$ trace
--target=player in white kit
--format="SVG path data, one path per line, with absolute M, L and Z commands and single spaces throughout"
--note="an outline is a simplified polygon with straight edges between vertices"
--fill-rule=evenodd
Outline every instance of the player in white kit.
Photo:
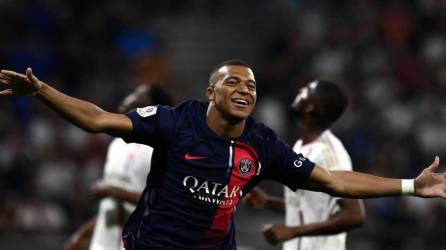
M 101 198 L 97 217 L 91 219 L 81 226 L 73 235 L 65 246 L 65 250 L 82 250 L 87 249 L 86 244 L 91 236 L 89 250 L 123 250 L 122 235 L 122 226 L 134 209 L 139 199 L 141 193 L 146 185 L 146 178 L 150 170 L 152 153 L 153 149 L 149 146 L 133 143 L 127 144 L 120 138 L 114 138 L 109 146 L 102 180 L 95 185 L 92 189 L 93 196 L 97 198 Z M 157 104 L 172 105 L 170 98 L 167 94 L 157 87 L 150 87 L 146 85 L 141 85 L 125 99 L 118 109 L 122 113 L 129 111 L 134 108 Z
M 285 187 L 285 201 L 266 195 L 263 191 L 256 189 L 246 196 L 248 203 L 257 208 L 269 208 L 276 211 L 286 211 L 286 225 L 278 224 L 265 225 L 264 234 L 267 240 L 272 244 L 283 243 L 283 250 L 346 250 L 346 231 L 361 226 L 365 219 L 365 215 L 362 200 L 336 198 L 324 193 L 301 190 L 293 191 Z M 296 142 L 293 149 L 311 160 L 320 166 L 329 166 L 329 170 L 352 170 L 351 160 L 341 141 L 328 129 L 340 117 L 347 105 L 347 99 L 341 89 L 333 83 L 322 81 L 316 81 L 310 83 L 301 89 L 293 102 L 292 107 L 298 118 L 298 131 L 301 139 Z

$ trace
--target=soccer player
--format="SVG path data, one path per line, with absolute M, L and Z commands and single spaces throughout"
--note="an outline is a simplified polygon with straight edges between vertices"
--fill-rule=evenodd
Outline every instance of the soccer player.
M 1 70 L 0 81 L 8 86 L 0 95 L 33 95 L 74 124 L 87 131 L 97 133 L 102 132 L 121 137 L 126 141 L 146 144 L 153 147 L 152 164 L 146 187 L 136 208 L 124 226 L 123 236 L 126 249 L 219 249 L 223 250 L 236 249 L 233 213 L 241 197 L 264 179 L 272 179 L 294 190 L 298 188 L 325 192 L 335 196 L 355 198 L 368 198 L 408 194 L 424 197 L 446 197 L 446 173 L 434 173 L 439 166 L 439 157 L 415 179 L 407 180 L 384 178 L 351 171 L 329 171 L 313 163 L 301 155 L 296 153 L 277 136 L 274 131 L 250 117 L 257 100 L 255 77 L 250 67 L 241 61 L 231 60 L 221 64 L 212 71 L 206 91 L 208 102 L 190 100 L 175 108 L 152 106 L 137 109 L 125 115 L 107 112 L 91 103 L 68 96 L 37 79 L 29 67 L 25 75 L 11 71 Z
M 276 197 L 267 196 L 261 189 L 255 189 L 248 194 L 246 200 L 249 204 L 257 208 L 266 208 L 281 212 L 286 212 L 286 225 L 281 224 L 265 225 L 264 234 L 269 243 L 274 244 L 283 243 L 283 250 L 316 250 L 320 249 L 329 250 L 345 250 L 346 235 L 345 231 L 361 226 L 365 219 L 365 214 L 362 200 L 337 198 L 324 193 L 301 190 L 295 192 L 285 187 L 285 201 Z M 347 98 L 341 89 L 333 83 L 325 81 L 314 81 L 301 88 L 291 106 L 298 119 L 297 127 L 300 138 L 295 144 L 293 148 L 295 152 L 299 152 L 319 166 L 326 167 L 328 171 L 347 171 L 352 170 L 351 160 L 341 141 L 328 129 L 342 114 L 347 106 Z M 316 237 L 301 237 L 303 236 L 318 236 Z
M 104 175 L 102 180 L 94 185 L 92 189 L 92 193 L 95 198 L 101 198 L 97 218 L 95 217 L 84 223 L 70 238 L 65 246 L 65 250 L 82 250 L 87 249 L 86 244 L 91 239 L 89 250 L 122 250 L 123 246 L 121 233 L 122 231 L 122 226 L 139 201 L 140 195 L 144 188 L 147 175 L 150 170 L 152 153 L 153 149 L 149 146 L 133 143 L 126 144 L 121 138 L 114 138 L 109 146 L 104 171 Z M 156 104 L 165 105 L 172 105 L 172 101 L 168 94 L 160 88 L 155 86 L 141 85 L 125 98 L 118 108 L 119 113 L 125 113 L 139 106 L 144 106 Z

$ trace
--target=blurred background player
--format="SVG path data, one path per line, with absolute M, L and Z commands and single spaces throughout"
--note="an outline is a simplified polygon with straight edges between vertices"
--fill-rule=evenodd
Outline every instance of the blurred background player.
M 126 144 L 121 138 L 115 138 L 110 144 L 108 149 L 106 162 L 104 168 L 104 174 L 103 179 L 94 185 L 92 189 L 92 195 L 96 198 L 101 198 L 98 215 L 94 217 L 82 225 L 71 237 L 65 246 L 65 250 L 82 250 L 87 249 L 87 244 L 91 237 L 90 245 L 88 249 L 93 250 L 119 250 L 123 249 L 122 237 L 121 238 L 122 226 L 127 219 L 129 215 L 134 209 L 146 184 L 146 177 L 150 170 L 153 148 L 145 145 L 133 143 Z M 135 108 L 140 107 L 157 104 L 162 105 L 173 105 L 171 97 L 158 86 L 141 85 L 125 98 L 118 108 L 118 112 L 125 113 Z
M 315 250 L 319 249 L 346 250 L 346 230 L 354 229 L 362 225 L 365 219 L 365 212 L 362 200 L 336 198 L 324 193 L 301 190 L 294 192 L 285 186 L 285 200 L 268 196 L 261 189 L 256 189 L 247 195 L 247 203 L 257 208 L 266 208 L 280 212 L 286 212 L 286 225 L 280 224 L 273 224 L 265 225 L 264 235 L 271 244 L 283 243 L 283 250 Z M 298 120 L 297 128 L 300 138 L 295 144 L 293 148 L 296 152 L 300 152 L 306 157 L 329 170 L 352 170 L 351 160 L 341 141 L 329 130 L 332 125 L 342 114 L 348 105 L 347 97 L 336 84 L 326 81 L 314 81 L 301 88 L 291 106 Z M 319 236 L 317 237 L 301 237 L 303 236 Z

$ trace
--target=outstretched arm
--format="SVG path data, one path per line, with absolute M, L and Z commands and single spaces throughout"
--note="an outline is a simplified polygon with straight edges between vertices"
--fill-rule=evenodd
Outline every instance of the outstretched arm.
M 93 233 L 96 222 L 96 217 L 94 217 L 80 226 L 76 231 L 65 244 L 64 246 L 64 250 L 86 250 L 88 241 L 91 237 Z
M 281 224 L 269 224 L 264 226 L 263 233 L 268 242 L 274 245 L 297 237 L 306 236 L 315 236 L 339 234 L 339 233 L 359 227 L 365 222 L 365 212 L 362 200 L 348 199 L 341 199 L 337 201 L 341 209 L 326 220 L 315 223 L 311 223 L 293 227 L 291 227 Z
M 434 161 L 429 167 L 425 168 L 419 176 L 413 181 L 413 186 L 409 180 L 409 186 L 405 188 L 406 182 L 400 179 L 385 178 L 352 171 L 328 171 L 321 167 L 315 166 L 308 181 L 302 185 L 302 189 L 324 192 L 334 196 L 349 198 L 368 198 L 392 196 L 398 196 L 406 193 L 420 197 L 430 198 L 431 197 L 446 198 L 446 173 L 435 173 L 439 166 L 439 159 L 437 156 Z
M 95 105 L 91 103 L 65 95 L 43 82 L 38 80 L 33 74 L 31 68 L 28 68 L 25 75 L 13 71 L 3 70 L 0 73 L 0 82 L 7 85 L 7 90 L 0 91 L 0 95 L 31 95 L 36 97 L 63 117 L 75 125 L 89 132 L 97 133 L 102 132 L 115 136 L 122 137 L 130 134 L 132 130 L 132 124 L 129 118 L 124 115 L 107 112 Z

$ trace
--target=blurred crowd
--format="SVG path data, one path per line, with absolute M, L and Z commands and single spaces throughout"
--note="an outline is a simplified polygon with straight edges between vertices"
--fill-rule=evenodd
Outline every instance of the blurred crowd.
M 314 79 L 324 79 L 336 82 L 343 86 L 350 96 L 350 108 L 336 125 L 335 130 L 350 152 L 356 170 L 389 177 L 415 177 L 437 154 L 445 159 L 446 139 L 446 41 L 446 2 L 441 0 L 386 1 L 356 0 L 331 1 L 279 0 L 273 9 L 268 1 L 198 1 L 136 1 L 129 4 L 124 1 L 104 1 L 0 0 L 0 67 L 22 72 L 31 66 L 37 76 L 67 94 L 91 101 L 112 112 L 125 94 L 138 84 L 162 84 L 171 91 L 178 103 L 185 99 L 203 97 L 186 95 L 174 69 L 181 69 L 182 65 L 175 65 L 175 54 L 169 53 L 170 34 L 156 27 L 157 20 L 182 15 L 200 15 L 200 20 L 237 16 L 256 23 L 251 33 L 263 33 L 256 45 L 259 49 L 248 63 L 254 65 L 260 97 L 256 117 L 273 127 L 291 144 L 297 137 L 287 107 L 300 86 Z M 0 105 L 0 233 L 32 232 L 69 233 L 98 209 L 89 194 L 89 187 L 101 176 L 107 145 L 110 140 L 109 136 L 88 134 L 72 126 L 31 97 L 1 97 Z M 365 228 L 351 236 L 361 240 L 351 249 L 429 249 L 444 249 L 445 243 L 440 239 L 446 232 L 441 222 L 446 219 L 445 201 L 402 198 L 367 200 L 368 219 Z M 407 242 L 408 227 L 413 238 Z

